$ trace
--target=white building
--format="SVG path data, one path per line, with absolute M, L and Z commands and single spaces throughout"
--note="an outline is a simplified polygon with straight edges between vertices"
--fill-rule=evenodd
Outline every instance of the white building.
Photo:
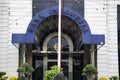
M 98 77 L 104 76 L 109 77 L 113 76 L 114 75 L 119 75 L 119 67 L 120 69 L 119 61 L 118 52 L 119 54 L 118 47 L 118 37 L 118 26 L 120 30 L 120 23 L 118 23 L 118 22 L 120 18 L 120 0 L 69 0 L 74 2 L 69 3 L 79 4 L 83 4 L 84 5 L 82 15 L 85 19 L 89 26 L 92 35 L 93 34 L 105 35 L 105 44 L 103 45 L 98 45 L 97 43 L 97 48 L 94 48 L 98 51 L 94 53 L 97 53 L 96 62 L 97 67 L 99 74 L 98 72 Z M 4 71 L 8 73 L 6 74 L 9 76 L 16 76 L 18 75 L 16 71 L 18 67 L 19 63 L 19 46 L 14 46 L 17 44 L 12 44 L 12 34 L 26 34 L 26 32 L 30 23 L 30 21 L 38 14 L 34 14 L 40 11 L 37 11 L 39 8 L 36 9 L 37 12 L 33 11 L 37 8 L 34 6 L 34 0 L 0 0 L 0 71 Z M 70 43 L 72 45 L 73 49 L 69 47 L 69 51 L 74 51 L 74 43 L 73 41 L 73 46 L 72 44 L 72 40 L 69 34 L 67 37 L 66 34 L 63 34 L 63 36 L 68 42 L 68 46 Z M 44 63 L 48 60 L 48 62 L 51 61 L 47 57 L 47 59 L 44 56 L 43 62 L 43 66 L 46 67 L 42 70 L 46 70 L 47 68 Z M 58 2 L 55 0 L 51 0 L 55 3 L 51 3 L 47 2 L 46 5 L 52 6 L 57 4 Z M 73 59 L 66 60 L 65 58 L 65 62 L 63 60 L 63 63 L 74 63 L 72 60 Z M 35 57 L 35 60 L 34 60 L 31 62 L 35 65 L 32 65 L 37 68 L 38 65 L 36 64 L 37 62 L 33 62 L 36 60 L 37 57 Z M 44 8 L 44 5 L 42 5 L 42 1 L 45 3 L 44 1 L 48 1 L 46 0 L 38 0 L 39 3 L 41 1 L 40 6 L 41 4 Z M 67 66 L 68 71 L 69 71 L 74 68 L 73 64 L 71 68 Z M 43 39 L 45 40 L 47 37 L 50 41 L 50 35 Z M 47 50 L 49 49 L 43 48 L 42 47 L 43 51 Z M 65 20 L 70 20 L 67 18 L 65 18 Z M 54 32 L 52 35 L 56 35 Z M 64 1 L 67 1 L 63 3 L 65 3 L 68 1 L 66 0 Z M 49 19 L 48 17 L 48 23 L 50 18 Z M 41 23 L 40 26 L 43 26 Z M 68 4 L 68 6 L 72 6 L 70 5 Z M 48 64 L 48 68 L 49 67 L 49 63 Z M 74 80 L 74 77 L 72 77 L 73 79 Z M 36 3 L 35 3 L 36 5 L 38 4 Z M 34 54 L 33 51 L 32 54 Z M 39 62 L 40 62 L 39 60 L 37 61 Z M 69 74 L 69 73 L 70 72 L 66 73 Z M 73 7 L 75 6 L 74 4 Z M 40 10 L 41 12 L 41 7 Z M 119 15 L 118 13 L 119 11 Z M 32 16 L 33 14 L 33 18 Z

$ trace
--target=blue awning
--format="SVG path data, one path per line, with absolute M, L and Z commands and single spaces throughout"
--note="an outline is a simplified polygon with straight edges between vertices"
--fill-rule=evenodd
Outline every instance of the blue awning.
M 12 34 L 12 43 L 34 43 L 35 33 L 37 28 L 42 21 L 48 17 L 53 15 L 57 15 L 58 13 L 58 6 L 54 6 L 50 8 L 47 8 L 41 11 L 37 14 L 35 15 L 37 16 L 34 16 L 28 26 L 26 34 Z M 105 36 L 103 35 L 91 34 L 91 32 L 89 26 L 84 18 L 79 14 L 75 11 L 69 8 L 66 8 L 65 6 L 64 11 L 64 15 L 70 18 L 76 22 L 80 29 L 82 33 L 82 43 L 85 44 L 101 44 L 101 45 L 105 44 Z
M 12 43 L 34 43 L 34 35 L 33 34 L 29 35 L 31 34 L 12 34 Z

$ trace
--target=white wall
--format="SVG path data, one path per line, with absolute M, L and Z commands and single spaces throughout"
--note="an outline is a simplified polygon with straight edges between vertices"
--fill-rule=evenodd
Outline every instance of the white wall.
M 8 70 L 8 59 L 7 61 L 8 57 L 8 40 L 9 42 L 8 37 L 9 30 L 8 32 L 9 18 L 9 4 L 8 0 L 0 0 L 0 71 L 3 71 L 7 72 Z
M 32 16 L 32 0 L 0 0 L 0 72 L 1 70 L 6 71 L 8 76 L 17 76 L 17 72 L 16 71 L 18 67 L 18 49 L 11 43 L 12 33 L 25 33 Z M 4 7 L 1 7 L 2 6 Z
M 92 35 L 93 34 L 104 34 L 105 36 L 105 45 L 103 46 L 99 49 L 97 55 L 98 53 L 98 59 L 97 63 L 98 61 L 97 67 L 98 65 L 98 69 L 99 75 L 98 73 L 99 78 L 101 76 L 105 76 L 110 77 L 114 75 L 118 75 L 118 58 L 117 41 L 117 19 L 116 21 L 117 15 L 117 4 L 120 3 L 120 0 L 85 0 L 85 17 L 90 27 Z M 99 45 L 98 48 L 100 47 Z
M 108 60 L 107 59 L 108 62 L 108 75 L 117 75 L 118 73 L 118 48 L 117 43 L 118 45 L 117 40 L 117 4 L 120 4 L 120 0 L 110 0 L 108 1 L 107 2 L 107 34 L 108 38 L 107 36 L 108 40 L 107 48 L 107 52 L 108 56 L 107 54 Z
M 10 24 L 9 27 L 9 40 L 8 47 L 9 45 L 8 49 L 9 51 L 8 55 L 9 53 L 8 57 L 9 56 L 8 60 L 9 59 L 8 70 L 9 72 L 7 73 L 11 76 L 12 75 L 16 75 L 17 73 L 16 71 L 18 67 L 18 49 L 14 46 L 13 45 L 12 43 L 11 45 L 11 36 L 12 38 L 11 34 L 14 33 L 25 33 L 27 28 L 32 16 L 31 17 L 32 13 L 32 0 L 10 0 L 9 2 L 10 10 L 9 8 L 10 13 L 9 20 L 10 21 L 9 24 Z

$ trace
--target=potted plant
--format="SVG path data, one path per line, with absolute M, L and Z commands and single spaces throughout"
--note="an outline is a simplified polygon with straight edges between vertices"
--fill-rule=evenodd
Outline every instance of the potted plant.
M 22 66 L 17 69 L 17 73 L 18 72 L 22 74 L 18 77 L 18 80 L 29 80 L 31 75 L 34 70 L 34 69 L 30 64 L 26 63 L 25 62 Z
M 117 76 L 112 76 L 112 78 L 111 76 L 112 80 L 119 80 L 119 77 Z
M 84 76 L 88 79 L 86 80 L 94 80 L 95 77 L 98 73 L 97 69 L 96 68 L 96 67 L 91 64 L 87 64 L 83 69 L 82 74 Z
M 2 76 L 6 74 L 6 72 L 2 71 L 0 71 L 0 80 L 2 80 Z

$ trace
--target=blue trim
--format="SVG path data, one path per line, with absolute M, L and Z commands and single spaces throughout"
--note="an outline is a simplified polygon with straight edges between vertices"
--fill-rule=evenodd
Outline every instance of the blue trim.
M 42 21 L 48 17 L 53 15 L 57 15 L 58 13 L 58 6 L 54 6 L 50 8 L 47 8 L 39 12 L 39 13 L 34 16 L 29 25 L 27 29 L 26 35 L 25 33 L 24 35 L 18 34 L 13 34 L 12 37 L 12 43 L 34 43 L 34 40 L 35 32 L 37 28 Z M 75 11 L 69 8 L 66 8 L 65 6 L 64 11 L 64 15 L 70 18 L 76 22 L 80 28 L 80 29 L 82 33 L 82 38 L 83 44 L 105 44 L 105 39 L 104 35 L 92 35 L 89 27 L 85 19 L 79 14 Z M 20 39 L 21 38 L 23 39 Z
M 33 34 L 29 35 L 31 34 L 12 34 L 12 43 L 33 43 L 34 41 L 35 40 L 31 38 L 34 38 L 34 35 Z
M 105 44 L 105 36 L 103 35 L 90 35 L 89 38 L 85 37 L 82 38 L 84 38 L 82 42 L 84 44 L 101 44 L 101 45 Z
M 12 34 L 12 43 L 25 43 L 25 34 Z

